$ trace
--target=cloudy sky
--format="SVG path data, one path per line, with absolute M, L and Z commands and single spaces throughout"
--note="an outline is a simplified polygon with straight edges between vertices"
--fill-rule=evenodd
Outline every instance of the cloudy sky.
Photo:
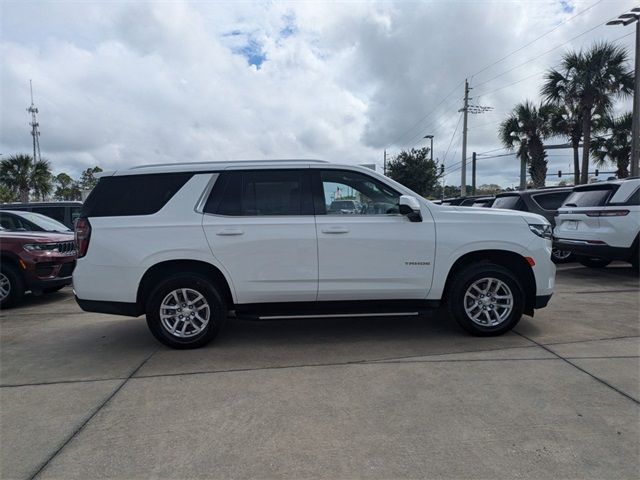
M 516 103 L 528 99 L 537 101 L 543 70 L 556 65 L 565 49 L 580 49 L 607 38 L 631 49 L 633 28 L 604 26 L 605 22 L 637 5 L 637 0 L 447 0 L 367 2 L 361 1 L 86 1 L 16 2 L 4 0 L 0 5 L 0 154 L 30 152 L 29 79 L 33 79 L 35 102 L 39 109 L 42 155 L 51 161 L 55 172 L 65 171 L 74 175 L 87 166 L 98 165 L 108 170 L 149 163 L 261 158 L 321 158 L 344 163 L 381 163 L 385 147 L 391 157 L 403 149 L 426 145 L 423 135 L 435 135 L 435 155 L 447 165 L 447 183 L 460 184 L 461 132 L 459 121 L 464 79 L 469 78 L 474 104 L 494 107 L 490 113 L 469 116 L 469 151 L 500 153 L 496 127 Z M 511 156 L 478 160 L 478 182 L 515 185 L 519 169 Z M 554 150 L 549 158 L 551 171 L 571 169 L 571 152 Z M 632 108 L 629 100 L 618 106 L 620 110 Z

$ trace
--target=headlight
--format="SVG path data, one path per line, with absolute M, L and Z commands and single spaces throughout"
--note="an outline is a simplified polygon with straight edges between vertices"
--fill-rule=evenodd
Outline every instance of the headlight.
M 59 247 L 58 243 L 39 243 L 37 244 L 26 244 L 22 247 L 28 251 L 50 251 L 57 252 L 59 251 Z
M 552 240 L 552 230 L 551 225 L 547 224 L 529 224 L 530 230 L 536 235 L 542 238 Z

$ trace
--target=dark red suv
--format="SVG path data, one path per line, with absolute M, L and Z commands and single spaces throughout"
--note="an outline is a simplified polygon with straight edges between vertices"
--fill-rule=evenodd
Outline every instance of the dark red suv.
M 27 290 L 37 294 L 57 291 L 72 282 L 72 273 L 76 263 L 75 243 L 72 235 L 59 233 L 14 231 L 0 230 L 0 307 L 5 308 L 19 303 Z

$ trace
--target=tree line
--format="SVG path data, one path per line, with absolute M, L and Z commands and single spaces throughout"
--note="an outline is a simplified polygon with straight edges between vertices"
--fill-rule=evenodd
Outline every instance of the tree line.
M 96 174 L 103 171 L 99 166 L 88 168 L 81 173 L 80 178 L 75 179 L 68 174 L 63 172 L 53 176 L 50 162 L 44 159 L 34 162 L 32 156 L 27 154 L 14 154 L 0 162 L 0 202 L 14 202 L 43 201 L 51 199 L 60 200 L 82 200 L 82 191 L 92 189 L 97 182 Z
M 629 176 L 632 136 L 632 115 L 630 111 L 617 116 L 614 112 L 615 102 L 633 95 L 635 77 L 628 63 L 627 49 L 606 42 L 596 44 L 587 50 L 566 52 L 558 69 L 552 68 L 547 71 L 541 90 L 542 99 L 538 104 L 528 100 L 515 106 L 513 110 L 499 127 L 499 138 L 504 146 L 515 153 L 521 164 L 521 189 L 525 181 L 524 174 L 527 167 L 534 187 L 544 187 L 547 174 L 547 156 L 543 142 L 550 138 L 565 138 L 573 149 L 573 165 L 574 185 L 588 183 L 590 158 L 599 167 L 614 165 L 618 179 Z

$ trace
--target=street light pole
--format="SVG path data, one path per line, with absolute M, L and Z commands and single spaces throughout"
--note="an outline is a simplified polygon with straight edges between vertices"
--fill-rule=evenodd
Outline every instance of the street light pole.
M 633 109 L 632 132 L 631 165 L 630 172 L 631 176 L 638 176 L 640 173 L 640 7 L 635 7 L 628 13 L 619 15 L 618 19 L 608 22 L 607 25 L 619 25 L 626 26 L 635 23 L 636 27 L 635 58 L 635 73 L 634 92 Z
M 433 161 L 433 140 L 434 136 L 432 135 L 427 135 L 422 138 L 426 139 L 430 139 L 430 159 L 432 163 Z
M 462 157 L 461 180 L 461 197 L 466 197 L 466 168 L 467 130 L 467 126 L 469 106 L 468 104 L 469 100 L 469 85 L 467 80 L 465 80 L 465 87 L 464 106 L 462 110 L 463 114 L 463 130 Z

